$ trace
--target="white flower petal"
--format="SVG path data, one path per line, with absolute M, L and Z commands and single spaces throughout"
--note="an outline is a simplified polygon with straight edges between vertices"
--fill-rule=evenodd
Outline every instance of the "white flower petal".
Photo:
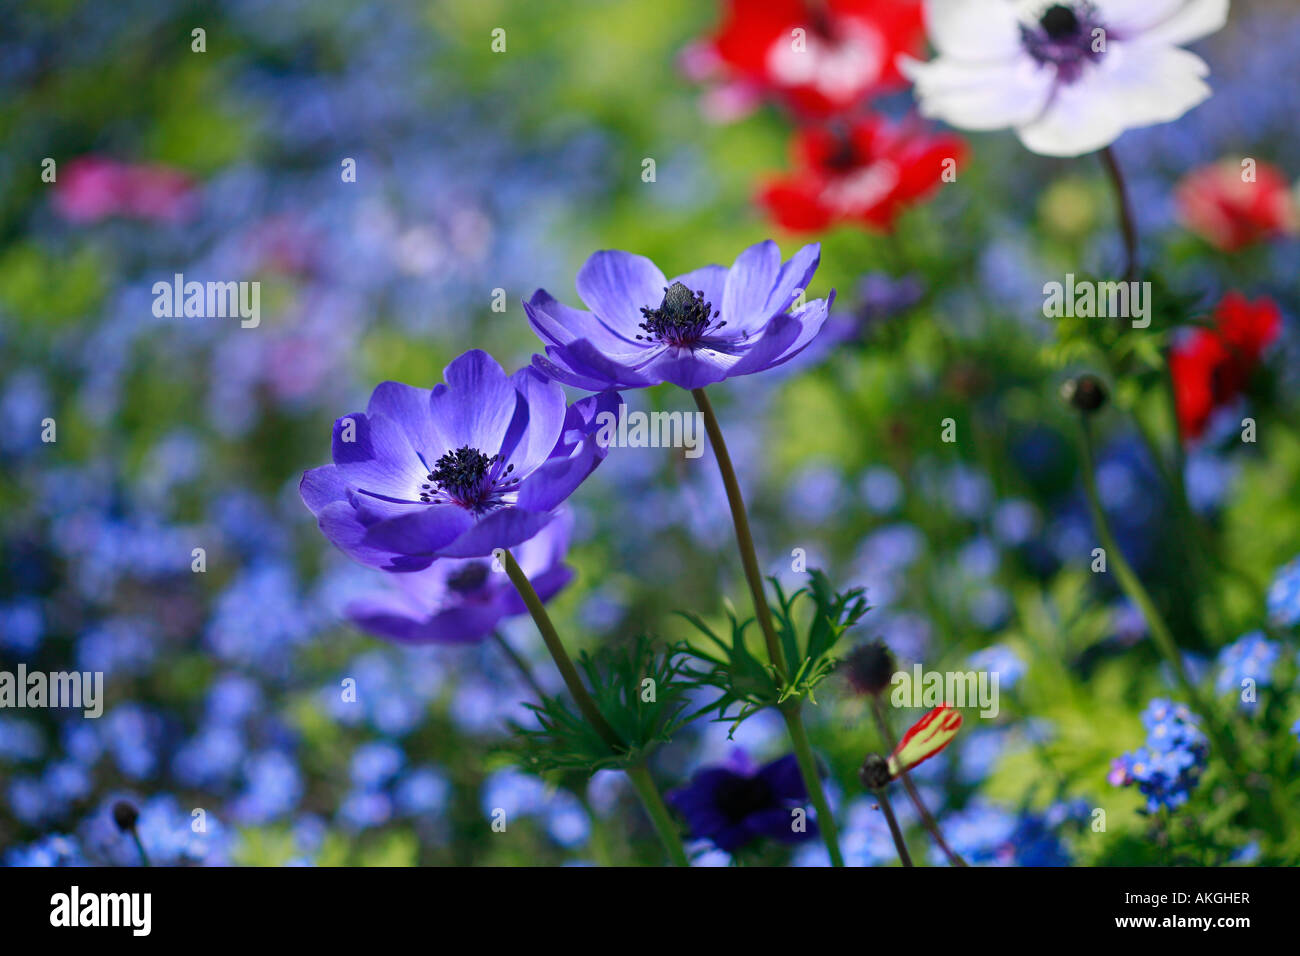
M 1025 146 L 1035 153 L 1056 156 L 1075 156 L 1101 149 L 1113 142 L 1125 129 L 1172 121 L 1210 96 L 1210 89 L 1203 79 L 1209 68 L 1200 58 L 1185 50 L 1147 43 L 1113 44 L 1094 69 L 1076 83 L 1059 88 L 1042 117 L 1016 130 Z
M 1189 0 L 1092 0 L 1098 12 L 1100 20 L 1108 32 L 1113 33 L 1118 40 L 1129 39 L 1148 30 L 1178 14 L 1180 8 L 1186 5 Z
M 927 33 L 938 53 L 975 61 L 985 61 L 1009 58 L 1019 53 L 1021 44 L 1016 5 L 1008 0 L 926 0 L 924 10 Z
M 925 64 L 912 60 L 899 62 L 905 73 L 914 82 L 921 114 L 927 117 L 941 119 L 956 127 L 974 130 L 991 130 L 1028 123 L 1040 114 L 1047 102 L 1054 80 L 1053 71 L 1041 67 L 1025 53 L 1003 62 L 975 64 L 944 56 Z
M 1227 23 L 1230 5 L 1229 0 L 1185 0 L 1174 13 L 1145 31 L 1140 38 L 1145 42 L 1159 42 L 1175 45 L 1187 44 L 1218 31 Z

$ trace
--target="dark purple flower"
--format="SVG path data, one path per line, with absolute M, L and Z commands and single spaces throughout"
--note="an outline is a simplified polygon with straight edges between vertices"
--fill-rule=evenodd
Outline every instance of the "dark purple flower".
M 757 768 L 743 750 L 736 749 L 724 765 L 704 768 L 696 773 L 687 786 L 668 793 L 666 799 L 670 806 L 686 818 L 692 838 L 709 840 L 720 850 L 730 853 L 760 837 L 768 837 L 784 843 L 795 844 L 816 836 L 818 832 L 815 820 L 805 817 L 803 828 L 795 827 L 797 817 L 792 811 L 807 804 L 808 795 L 794 755 L 789 755 Z
M 467 644 L 489 636 L 502 618 L 526 613 L 526 608 L 503 568 L 493 566 L 493 558 L 443 559 L 421 571 L 387 576 L 387 588 L 349 602 L 344 614 L 360 627 L 386 639 L 405 644 Z M 547 601 L 572 580 L 574 571 L 563 563 L 572 527 L 572 514 L 565 508 L 551 523 L 515 550 L 515 558 L 542 600 Z
M 567 406 L 561 386 L 526 368 L 508 377 L 494 359 L 482 350 L 472 350 L 455 359 L 444 371 L 446 382 L 430 390 L 384 381 L 373 392 L 366 413 L 356 412 L 334 422 L 333 464 L 305 472 L 299 492 L 329 540 L 361 564 L 392 571 L 419 571 L 440 557 L 479 558 L 530 539 L 552 520 L 555 511 L 608 453 L 596 440 L 598 412 L 615 412 L 622 399 L 611 391 Z
M 542 289 L 523 304 L 530 323 L 546 344 L 546 356 L 534 356 L 534 366 L 548 376 L 569 385 L 590 390 L 642 387 L 669 382 L 686 389 L 703 387 L 734 376 L 766 370 L 786 362 L 807 347 L 824 323 L 835 295 L 809 302 L 793 315 L 787 311 L 806 288 L 819 262 L 820 244 L 806 245 L 783 265 L 777 245 L 769 239 L 744 250 L 730 269 L 712 264 L 668 281 L 649 258 L 620 251 L 599 251 L 589 258 L 575 278 L 578 295 L 591 311 L 582 311 L 562 304 Z

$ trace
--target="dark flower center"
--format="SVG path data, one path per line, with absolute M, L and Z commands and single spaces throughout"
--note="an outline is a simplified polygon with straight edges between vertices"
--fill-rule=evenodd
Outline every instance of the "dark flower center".
M 732 776 L 721 782 L 715 791 L 715 805 L 731 823 L 737 823 L 757 812 L 769 809 L 774 805 L 774 795 L 769 785 L 759 777 Z
M 704 302 L 703 291 L 692 292 L 680 282 L 675 282 L 670 286 L 665 288 L 663 300 L 657 308 L 644 307 L 640 310 L 646 320 L 638 325 L 646 333 L 635 335 L 638 340 L 655 341 L 679 347 L 695 347 L 706 334 L 719 330 L 726 322 L 712 323 L 721 312 L 713 310 L 712 303 Z
M 511 465 L 494 477 L 493 470 L 500 457 L 499 455 L 488 456 L 478 449 L 464 446 L 441 456 L 427 476 L 427 481 L 421 484 L 419 495 L 421 501 L 434 504 L 453 503 L 475 511 L 485 511 L 502 504 L 504 496 L 520 479 L 508 477 L 515 467 Z
M 1061 4 L 1055 4 L 1046 10 L 1039 21 L 1041 26 L 1049 38 L 1056 41 L 1060 41 L 1077 35 L 1080 28 L 1080 22 L 1075 11 L 1068 6 Z
M 1026 49 L 1039 64 L 1055 67 L 1059 80 L 1065 83 L 1071 83 L 1078 79 L 1086 65 L 1102 55 L 1104 44 L 1094 44 L 1094 33 L 1102 28 L 1093 4 L 1087 0 L 1080 0 L 1074 3 L 1056 3 L 1046 8 L 1039 18 L 1036 26 L 1021 25 L 1022 41 Z M 1104 31 L 1097 37 L 1104 39 Z
M 851 135 L 845 131 L 841 131 L 834 134 L 834 145 L 825 157 L 824 164 L 828 169 L 838 172 L 847 172 L 854 169 L 862 164 L 862 159 L 859 155 L 855 144 Z
M 447 578 L 447 585 L 452 591 L 463 595 L 475 593 L 481 589 L 487 578 L 489 568 L 486 562 L 473 562 Z

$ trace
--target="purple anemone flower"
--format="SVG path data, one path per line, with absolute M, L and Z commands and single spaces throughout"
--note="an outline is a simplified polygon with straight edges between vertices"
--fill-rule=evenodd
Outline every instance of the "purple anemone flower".
M 453 559 L 444 557 L 423 571 L 386 576 L 387 588 L 351 601 L 344 612 L 354 624 L 381 637 L 401 644 L 468 644 L 487 638 L 503 618 L 526 613 L 526 607 L 503 568 L 494 568 L 492 558 Z M 564 562 L 573 522 L 571 512 L 562 508 L 555 520 L 517 548 L 515 558 L 542 600 L 547 601 L 571 581 L 575 573 Z
M 307 471 L 300 484 L 300 493 L 327 538 L 359 563 L 390 571 L 410 572 L 424 569 L 439 557 L 468 558 L 488 556 L 496 549 L 515 547 L 534 536 L 553 519 L 555 510 L 607 455 L 596 439 L 598 413 L 615 412 L 622 399 L 610 391 L 567 406 L 562 388 L 528 367 L 508 377 L 494 359 L 482 350 L 472 350 L 455 359 L 444 371 L 446 383 L 429 390 L 386 381 L 375 388 L 366 410 L 336 420 L 333 432 L 333 464 Z
M 819 833 L 815 821 L 807 817 L 802 829 L 796 828 L 793 810 L 807 804 L 808 795 L 794 755 L 788 755 L 758 768 L 744 751 L 737 748 L 724 765 L 703 768 L 694 775 L 688 785 L 667 794 L 666 802 L 686 818 L 692 838 L 709 840 L 720 850 L 731 853 L 758 838 L 766 837 L 792 845 L 814 837 Z
M 546 344 L 546 356 L 533 356 L 534 367 L 560 382 L 588 390 L 643 387 L 669 382 L 686 389 L 700 388 L 734 376 L 762 371 L 786 362 L 806 348 L 824 324 L 835 295 L 809 302 L 794 314 L 787 311 L 806 288 L 819 263 L 820 244 L 806 245 L 783 265 L 777 244 L 769 239 L 743 250 L 730 269 L 710 264 L 668 281 L 649 258 L 620 251 L 596 251 L 575 277 L 578 295 L 591 311 L 582 311 L 562 304 L 542 289 L 523 304 L 531 325 Z

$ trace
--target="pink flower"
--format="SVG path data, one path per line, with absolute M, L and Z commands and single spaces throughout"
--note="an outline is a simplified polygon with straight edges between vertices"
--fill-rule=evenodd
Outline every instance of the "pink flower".
M 184 174 L 167 166 L 127 164 L 91 154 L 69 161 L 55 184 L 54 202 L 56 210 L 68 221 L 76 223 L 93 223 L 115 216 L 151 222 L 178 222 L 194 213 L 195 197 L 193 182 Z

